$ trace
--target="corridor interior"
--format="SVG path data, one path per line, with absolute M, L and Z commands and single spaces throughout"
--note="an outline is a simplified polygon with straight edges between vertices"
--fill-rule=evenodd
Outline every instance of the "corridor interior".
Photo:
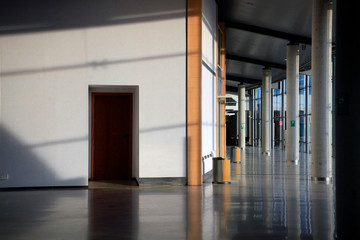
M 0 239 L 165 239 L 295 239 L 335 239 L 335 201 L 333 183 L 320 183 L 311 181 L 311 155 L 300 153 L 299 165 L 285 161 L 285 152 L 281 150 L 273 150 L 271 156 L 261 155 L 261 149 L 248 147 L 241 154 L 241 164 L 231 164 L 231 184 L 212 184 L 211 179 L 207 179 L 203 186 L 134 186 L 118 184 L 112 184 L 94 188 L 34 189 L 13 189 L 0 191 Z

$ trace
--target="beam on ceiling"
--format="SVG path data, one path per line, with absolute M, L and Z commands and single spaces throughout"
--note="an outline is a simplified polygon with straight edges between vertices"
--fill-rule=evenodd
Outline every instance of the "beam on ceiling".
M 257 84 L 261 84 L 262 82 L 262 80 L 249 78 L 243 77 L 232 75 L 226 75 L 226 80 L 236 81 L 237 82 L 242 83 Z
M 274 68 L 286 70 L 286 65 L 262 60 L 245 57 L 237 55 L 230 54 L 226 54 L 226 59 L 230 59 L 231 60 L 245 62 L 254 64 L 258 65 L 262 65 L 262 66 Z
M 270 36 L 287 40 L 293 42 L 311 45 L 311 39 L 312 38 L 299 35 L 283 32 L 252 25 L 231 21 L 226 21 L 226 27 L 231 28 L 247 31 L 264 35 Z

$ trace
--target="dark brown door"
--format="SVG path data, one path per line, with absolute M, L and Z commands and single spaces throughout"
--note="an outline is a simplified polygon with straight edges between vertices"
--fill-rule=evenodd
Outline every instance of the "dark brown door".
M 92 149 L 91 155 L 92 157 L 92 163 L 91 174 L 93 180 L 103 180 L 130 179 L 132 176 L 132 94 L 124 93 L 92 93 Z

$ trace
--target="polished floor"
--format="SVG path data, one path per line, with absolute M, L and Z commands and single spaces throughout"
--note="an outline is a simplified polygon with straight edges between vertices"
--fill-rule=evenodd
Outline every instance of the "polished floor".
M 60 189 L 8 191 L 0 191 L 0 239 L 8 240 L 13 239 L 242 239 L 246 240 L 281 239 L 308 239 L 321 240 L 334 239 L 335 229 L 334 184 L 316 183 L 311 181 L 311 160 L 309 155 L 302 154 L 299 165 L 284 161 L 284 151 L 274 150 L 272 156 L 263 156 L 258 148 L 248 148 L 242 155 L 242 164 L 231 164 L 231 185 L 213 185 L 210 180 L 201 187 L 171 186 L 152 186 L 140 187 L 115 183 L 95 186 L 88 189 Z

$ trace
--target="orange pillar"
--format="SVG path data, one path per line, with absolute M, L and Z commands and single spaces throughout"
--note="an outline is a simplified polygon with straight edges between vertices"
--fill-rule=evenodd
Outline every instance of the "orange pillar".
M 226 94 L 226 49 L 225 40 L 226 42 L 225 35 L 225 23 L 222 22 L 218 24 L 217 39 L 218 57 L 217 63 L 219 67 L 220 65 L 221 71 L 217 68 L 217 78 L 221 77 L 222 81 L 221 86 L 217 86 L 218 89 L 221 88 L 221 96 L 225 96 Z M 226 111 L 225 104 L 226 98 L 218 98 L 218 109 L 217 109 L 219 116 L 217 125 L 218 127 L 217 133 L 218 141 L 218 145 L 217 143 L 218 148 L 217 152 L 219 157 L 226 158 Z
M 202 13 L 202 0 L 188 0 L 187 37 L 187 169 L 188 185 L 202 185 L 202 131 L 201 127 L 202 117 L 201 99 L 202 93 Z

